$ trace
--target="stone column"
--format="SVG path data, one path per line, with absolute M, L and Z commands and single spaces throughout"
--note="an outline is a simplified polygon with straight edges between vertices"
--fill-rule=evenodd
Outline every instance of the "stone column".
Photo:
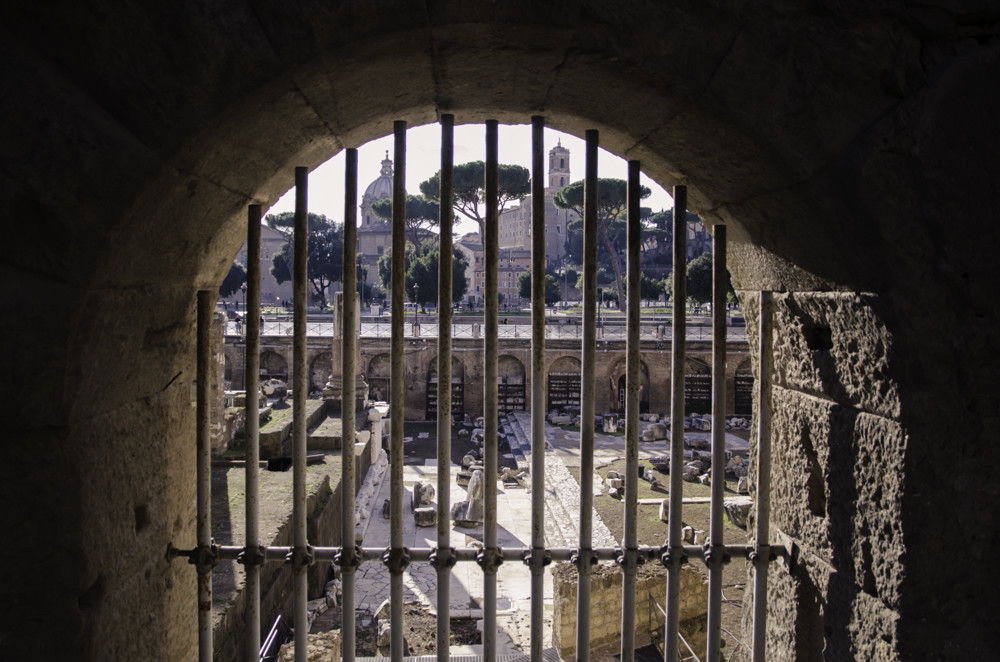
M 342 325 L 343 321 L 343 292 L 338 292 L 334 294 L 333 307 L 333 328 L 331 373 L 323 390 L 323 396 L 331 413 L 340 413 L 341 405 L 343 389 L 342 345 L 343 341 Z M 363 367 L 360 354 L 360 343 L 356 343 L 355 348 L 356 382 L 356 412 L 363 412 L 368 403 L 368 386 L 363 377 Z M 360 314 L 356 322 L 354 331 L 356 339 L 360 337 Z M 358 299 L 356 291 L 353 296 Z M 360 302 L 357 309 L 360 310 Z

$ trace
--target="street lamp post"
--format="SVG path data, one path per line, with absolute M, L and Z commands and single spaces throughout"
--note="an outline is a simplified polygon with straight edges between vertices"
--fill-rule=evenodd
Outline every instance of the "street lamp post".
M 597 287 L 597 308 L 598 306 L 597 315 L 597 323 L 598 327 L 601 327 L 601 310 L 603 299 L 603 288 Z
M 243 320 L 243 324 L 244 330 L 243 329 L 244 336 L 247 320 L 247 310 L 246 299 L 247 285 L 245 281 L 240 287 L 243 294 L 243 313 L 244 311 Z
M 415 282 L 413 287 L 414 291 L 414 327 L 415 333 L 418 326 L 418 321 L 419 303 L 418 298 L 419 284 Z

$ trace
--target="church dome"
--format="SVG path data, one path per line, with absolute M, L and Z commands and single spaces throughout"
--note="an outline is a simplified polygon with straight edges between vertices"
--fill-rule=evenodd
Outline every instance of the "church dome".
M 382 161 L 380 175 L 378 178 L 371 182 L 365 191 L 363 198 L 363 202 L 369 204 L 379 200 L 392 197 L 393 185 L 393 164 L 392 160 L 388 158 L 388 152 L 386 152 L 386 158 Z

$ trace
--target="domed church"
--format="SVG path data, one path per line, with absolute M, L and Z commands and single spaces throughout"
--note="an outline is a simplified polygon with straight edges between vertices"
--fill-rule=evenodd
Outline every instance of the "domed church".
M 391 245 L 391 223 L 381 219 L 372 211 L 372 206 L 376 201 L 392 197 L 393 179 L 393 162 L 386 151 L 386 157 L 382 162 L 379 176 L 369 184 L 362 197 L 358 231 L 358 262 L 367 269 L 366 283 L 373 284 L 378 281 L 377 264 L 378 260 Z

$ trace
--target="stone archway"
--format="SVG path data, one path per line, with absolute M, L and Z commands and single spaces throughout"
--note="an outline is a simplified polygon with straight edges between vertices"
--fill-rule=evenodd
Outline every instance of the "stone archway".
M 580 398 L 582 370 L 580 360 L 574 356 L 563 356 L 556 359 L 551 363 L 547 372 L 546 399 L 546 408 L 549 412 L 554 409 L 574 411 L 578 411 L 580 406 Z
M 309 392 L 322 391 L 328 380 L 331 374 L 332 358 L 332 353 L 324 351 L 316 355 L 312 360 L 309 373 Z
M 688 358 L 685 363 L 685 381 L 684 385 L 685 395 L 685 415 L 696 414 L 710 414 L 712 399 L 711 381 L 712 377 L 710 366 L 703 360 L 692 358 Z
M 451 410 L 453 421 L 459 421 L 463 419 L 465 412 L 465 366 L 458 357 L 453 356 L 451 368 L 452 372 L 451 379 Z M 438 399 L 437 358 L 436 356 L 429 362 L 427 371 L 425 420 L 436 420 L 438 408 L 437 403 Z
M 369 386 L 369 399 L 373 401 L 379 401 L 388 402 L 390 397 L 391 365 L 391 359 L 390 355 L 385 353 L 374 355 L 369 362 L 366 374 L 366 380 Z
M 527 406 L 526 373 L 524 364 L 516 357 L 509 355 L 500 355 L 498 359 L 498 411 L 501 415 L 508 412 L 525 410 Z
M 616 412 L 624 416 L 625 410 L 626 376 L 626 359 L 622 357 L 611 365 L 606 375 L 608 383 L 613 393 L 612 403 Z M 640 360 L 640 392 L 639 397 L 640 413 L 646 413 L 650 411 L 650 381 L 649 368 L 645 361 Z
M 750 360 L 746 358 L 737 368 L 734 374 L 734 394 L 733 398 L 734 404 L 733 410 L 735 415 L 746 417 L 752 415 L 754 384 L 754 378 L 752 373 Z
M 597 127 L 609 151 L 641 159 L 645 172 L 664 185 L 687 183 L 693 208 L 729 225 L 733 278 L 751 323 L 757 315 L 754 291 L 775 291 L 778 352 L 774 525 L 817 561 L 776 577 L 769 647 L 856 657 L 990 655 L 993 627 L 974 614 L 994 613 L 998 599 L 981 578 L 990 574 L 990 542 L 965 533 L 998 528 L 974 491 L 956 491 L 941 471 L 958 472 L 962 482 L 995 488 L 998 445 L 991 442 L 995 367 L 984 344 L 996 332 L 991 291 L 1000 239 L 994 223 L 999 61 L 992 13 L 960 0 L 937 14 L 909 5 L 759 3 L 736 10 L 710 4 L 588 2 L 580 9 L 506 1 L 477 5 L 386 2 L 331 7 L 318 16 L 295 2 L 226 6 L 220 16 L 182 0 L 107 14 L 81 4 L 59 12 L 15 2 L 5 15 L 10 39 L 4 78 L 19 100 L 0 109 L 10 135 L 0 157 L 7 182 L 0 203 L 22 222 L 10 224 L 5 301 L 19 312 L 4 327 L 11 376 L 4 399 L 11 413 L 6 474 L 13 531 L 49 544 L 40 557 L 11 559 L 2 602 L 20 607 L 8 622 L 26 643 L 8 657 L 108 659 L 125 650 L 135 659 L 190 659 L 194 581 L 188 569 L 162 561 L 167 543 L 192 539 L 191 452 L 195 290 L 216 290 L 241 242 L 248 202 L 267 206 L 290 186 L 294 165 L 313 167 L 339 150 L 387 133 L 394 118 L 420 124 L 452 111 L 465 123 L 489 117 L 518 122 L 543 111 L 552 126 L 576 133 Z M 823 464 L 818 475 L 855 477 L 830 485 L 830 515 L 817 520 L 792 497 L 805 477 L 802 456 Z M 49 610 L 69 614 L 74 625 L 57 636 L 25 615 Z M 943 619 L 932 596 L 956 595 Z M 131 553 L 124 559 L 107 551 L 127 537 Z M 135 512 L 158 514 L 140 528 Z
M 260 355 L 260 377 L 262 381 L 270 379 L 277 379 L 289 384 L 289 371 L 286 359 L 280 354 L 271 350 L 263 350 Z

